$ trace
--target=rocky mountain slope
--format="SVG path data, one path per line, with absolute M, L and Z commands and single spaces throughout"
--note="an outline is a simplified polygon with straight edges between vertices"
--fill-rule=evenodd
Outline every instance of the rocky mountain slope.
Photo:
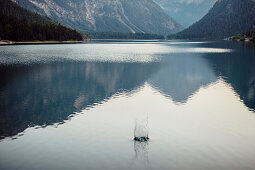
M 72 28 L 82 31 L 97 32 L 120 32 L 143 33 L 147 33 L 160 34 L 165 35 L 175 33 L 181 30 L 182 26 L 164 12 L 160 6 L 159 6 L 151 0 L 13 0 L 13 1 L 26 8 L 46 16 L 54 20 Z
M 255 29 L 255 0 L 218 0 L 210 11 L 199 21 L 188 28 L 177 34 L 169 37 L 169 38 L 188 39 L 220 39 L 234 35 L 251 29 Z

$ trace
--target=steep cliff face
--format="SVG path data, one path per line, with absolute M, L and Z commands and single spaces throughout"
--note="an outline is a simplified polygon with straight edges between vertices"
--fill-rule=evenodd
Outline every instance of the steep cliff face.
M 165 14 L 161 7 L 159 6 L 151 0 L 82 0 L 12 0 L 15 2 L 24 7 L 41 14 L 72 28 L 77 29 L 82 31 L 103 32 L 113 32 L 152 33 L 161 34 L 165 35 L 175 33 L 181 30 L 182 26 L 169 16 Z

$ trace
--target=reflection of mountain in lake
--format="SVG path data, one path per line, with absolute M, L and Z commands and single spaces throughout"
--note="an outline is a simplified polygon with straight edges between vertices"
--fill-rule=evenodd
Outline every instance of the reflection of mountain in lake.
M 2 79 L 0 93 L 0 136 L 3 137 L 15 135 L 30 126 L 37 125 L 41 126 L 61 122 L 66 119 L 70 115 L 96 103 L 101 102 L 121 90 L 130 91 L 144 83 L 158 67 L 158 64 L 126 63 L 67 63 L 63 63 L 59 64 L 51 64 L 28 66 L 7 66 L 0 66 L 0 75 Z
M 243 48 L 241 47 L 238 49 L 230 55 L 228 54 L 207 55 L 207 58 L 216 74 L 221 77 L 228 83 L 232 86 L 235 91 L 240 97 L 240 98 L 249 109 L 254 110 L 255 110 L 255 56 L 255 50 L 253 49 Z
M 173 57 L 169 56 L 166 64 L 162 66 L 160 70 L 150 79 L 150 83 L 164 94 L 171 97 L 173 101 L 183 103 L 185 103 L 188 99 L 191 96 L 203 86 L 205 86 L 217 80 L 217 78 L 210 68 L 207 62 L 203 57 L 198 54 L 183 54 Z
M 150 78 L 150 84 L 160 90 L 163 94 L 171 97 L 174 102 L 185 103 L 191 96 L 203 86 L 206 86 L 218 80 L 221 76 L 225 81 L 231 85 L 240 98 L 249 109 L 255 110 L 255 50 L 251 46 L 239 44 L 234 44 L 230 42 L 217 42 L 215 43 L 209 43 L 199 44 L 200 47 L 205 48 L 213 48 L 234 49 L 234 51 L 230 53 L 214 53 L 194 54 L 190 53 L 186 54 L 185 53 L 178 55 L 166 57 L 166 62 L 154 76 Z
M 0 88 L 0 139 L 8 136 L 12 136 L 24 131 L 27 127 L 36 125 L 45 126 L 56 123 L 60 123 L 67 119 L 70 115 L 108 99 L 110 97 L 118 92 L 130 91 L 140 86 L 146 81 L 159 90 L 165 95 L 170 96 L 172 100 L 178 103 L 184 103 L 199 90 L 202 86 L 206 86 L 217 80 L 220 76 L 233 87 L 236 92 L 248 107 L 253 110 L 255 109 L 255 54 L 254 49 L 239 48 L 230 43 L 209 43 L 199 44 L 200 47 L 221 48 L 234 48 L 236 52 L 230 53 L 184 53 L 180 54 L 173 53 L 162 58 L 162 63 L 111 63 L 103 62 L 99 63 L 93 62 L 75 62 L 47 64 L 24 66 L 0 66 L 0 75 L 1 79 Z M 190 47 L 196 46 L 188 44 L 187 46 Z

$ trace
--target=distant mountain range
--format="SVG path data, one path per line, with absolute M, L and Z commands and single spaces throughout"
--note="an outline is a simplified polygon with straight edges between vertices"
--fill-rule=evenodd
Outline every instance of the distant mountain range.
M 214 5 L 212 9 L 199 21 L 194 24 L 188 28 L 174 35 L 171 35 L 167 38 L 188 39 L 220 39 L 232 36 L 243 32 L 248 30 L 255 29 L 255 0 L 218 0 Z
M 222 39 L 250 30 L 255 29 L 255 0 L 179 0 L 113 0 L 12 0 L 12 1 L 25 8 L 47 17 L 38 22 L 51 22 L 50 19 L 51 19 L 64 25 L 82 32 L 89 32 L 93 34 L 104 33 L 139 33 L 167 35 L 169 39 Z M 182 26 L 176 22 L 173 18 L 167 15 L 164 10 L 176 18 L 181 22 L 187 25 L 199 18 L 210 8 L 215 1 L 215 3 L 206 15 L 200 20 L 184 30 Z M 20 11 L 16 16 L 14 8 L 12 14 L 19 18 L 20 16 Z M 26 20 L 34 19 L 31 14 Z
M 153 0 L 161 6 L 166 13 L 172 17 L 182 25 L 186 28 L 199 20 L 205 15 L 207 14 L 217 0 Z
M 179 24 L 172 18 L 165 13 L 161 7 L 151 0 L 12 0 L 23 7 L 48 17 L 62 24 L 72 28 L 80 31 L 95 32 L 116 32 L 139 33 L 146 33 L 166 35 L 178 32 L 184 28 Z

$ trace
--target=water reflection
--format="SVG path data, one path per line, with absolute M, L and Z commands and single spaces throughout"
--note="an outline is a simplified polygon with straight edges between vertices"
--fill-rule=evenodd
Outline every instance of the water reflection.
M 137 163 L 138 164 L 145 166 L 149 166 L 149 142 L 144 142 L 134 141 L 134 149 L 135 155 L 134 159 L 134 163 L 137 167 Z
M 209 62 L 212 69 L 216 75 L 216 76 L 221 77 L 228 83 L 230 84 L 240 98 L 244 103 L 250 110 L 254 111 L 255 107 L 255 48 L 243 48 L 243 44 L 235 44 L 236 48 L 236 49 L 231 55 L 226 53 L 214 55 L 210 54 L 206 55 L 205 57 Z
M 180 54 L 182 55 L 177 55 L 173 57 L 170 56 L 165 58 L 165 64 L 161 66 L 159 71 L 149 80 L 150 84 L 159 90 L 165 95 L 171 98 L 174 102 L 179 103 L 184 103 L 197 91 L 203 86 L 206 86 L 212 83 L 217 81 L 217 77 L 209 66 L 208 61 L 201 56 L 203 55 L 195 54 Z
M 200 43 L 174 44 L 180 48 L 177 53 L 168 53 L 161 56 L 161 62 L 147 62 L 143 63 L 137 62 L 127 63 L 91 62 L 87 61 L 46 63 L 27 65 L 0 65 L 0 72 L 1 81 L 0 86 L 0 139 L 16 135 L 31 126 L 46 126 L 62 122 L 70 116 L 84 109 L 89 108 L 107 99 L 116 93 L 129 92 L 141 86 L 147 82 L 175 102 L 184 104 L 202 87 L 207 86 L 221 78 L 231 85 L 245 105 L 254 111 L 255 107 L 255 59 L 254 49 L 247 49 L 231 43 Z M 186 48 L 187 46 L 189 50 L 193 47 L 201 47 L 202 52 L 198 53 L 193 53 L 186 50 L 181 54 L 181 48 Z M 205 48 L 214 49 L 233 49 L 231 53 L 221 53 L 214 51 L 205 52 Z M 165 48 L 172 45 L 166 43 Z M 115 44 L 116 52 L 118 45 Z M 152 45 L 153 48 L 158 45 Z M 138 54 L 135 58 L 139 58 Z
M 25 66 L 17 66 L 1 67 L 0 72 L 2 78 L 1 82 L 0 97 L 0 119 L 0 134 L 1 138 L 15 135 L 27 128 L 27 127 L 36 125 L 45 126 L 60 122 L 67 119 L 68 116 L 85 108 L 101 102 L 116 93 L 124 91 L 130 91 L 141 85 L 158 69 L 159 65 L 158 63 L 147 64 L 139 63 L 93 63 L 88 62 L 84 63 L 66 63 Z

